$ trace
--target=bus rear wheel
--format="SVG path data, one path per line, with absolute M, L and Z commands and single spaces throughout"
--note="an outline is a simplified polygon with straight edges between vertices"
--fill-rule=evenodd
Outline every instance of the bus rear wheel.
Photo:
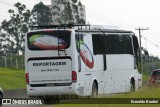
M 92 96 L 90 97 L 95 98 L 98 96 L 98 88 L 96 83 L 94 82 L 92 86 Z
M 2 106 L 2 103 L 3 95 L 0 91 L 0 106 Z
M 43 98 L 45 104 L 58 104 L 60 100 L 60 99 L 55 96 L 48 96 Z

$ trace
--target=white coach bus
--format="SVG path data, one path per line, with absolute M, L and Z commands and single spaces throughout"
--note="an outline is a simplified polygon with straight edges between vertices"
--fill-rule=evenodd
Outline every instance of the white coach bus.
M 142 73 L 138 70 L 140 66 L 140 51 L 137 38 L 133 32 L 129 31 L 120 30 L 112 29 L 92 29 L 86 25 L 79 25 L 77 28 L 65 25 L 63 26 L 54 26 L 35 26 L 32 28 L 38 28 L 28 32 L 25 37 L 25 66 L 27 89 L 27 95 L 34 97 L 42 97 L 49 101 L 50 96 L 65 95 L 91 96 L 95 97 L 98 95 L 127 92 L 140 90 L 142 87 Z

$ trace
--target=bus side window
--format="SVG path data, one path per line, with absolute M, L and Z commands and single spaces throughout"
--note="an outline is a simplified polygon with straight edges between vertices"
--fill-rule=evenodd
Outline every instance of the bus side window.
M 106 52 L 104 53 L 109 54 L 118 54 L 120 50 L 119 47 L 119 36 L 114 34 L 110 34 L 105 36 L 106 41 L 105 46 L 106 44 Z
M 105 35 L 101 34 L 92 34 L 93 47 L 93 51 L 94 55 L 99 54 L 105 54 L 105 44 L 104 46 L 105 42 Z
M 137 37 L 134 35 L 133 36 L 133 41 L 134 51 L 136 63 L 137 67 L 139 72 L 141 73 L 141 62 L 140 64 L 141 60 L 140 56 L 141 58 L 140 54 L 140 50 Z
M 131 37 L 128 35 L 123 35 L 123 39 L 124 43 L 123 41 L 124 45 L 123 50 L 124 50 L 123 54 L 129 54 L 133 55 L 133 49 Z
M 131 37 L 128 35 L 111 34 L 105 36 L 106 41 L 105 46 L 106 44 L 106 52 L 104 53 L 109 54 L 132 54 L 133 56 L 133 50 Z

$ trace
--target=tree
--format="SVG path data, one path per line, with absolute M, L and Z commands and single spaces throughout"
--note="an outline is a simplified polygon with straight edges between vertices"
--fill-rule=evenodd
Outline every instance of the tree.
M 0 56 L 8 56 L 14 54 L 16 54 L 14 50 L 15 50 L 14 47 L 14 43 L 10 38 L 8 34 L 4 33 L 0 33 Z
M 65 5 L 63 17 L 62 17 L 64 20 L 65 24 L 68 23 L 68 24 L 72 22 L 73 20 L 73 16 L 71 6 L 69 0 Z
M 30 20 L 31 13 L 30 10 L 26 9 L 26 6 L 25 5 L 18 2 L 14 4 L 14 6 L 16 9 L 16 11 L 11 9 L 8 10 L 11 19 L 8 21 L 4 20 L 1 24 L 1 26 L 3 30 L 4 33 L 5 31 L 6 41 L 8 37 L 8 43 L 10 39 L 10 43 L 9 42 L 8 47 L 9 45 L 10 44 L 10 46 L 13 46 L 9 48 L 12 49 L 14 49 L 14 52 L 18 54 L 19 56 L 19 52 L 22 52 L 24 55 L 24 40 L 25 40 L 24 38 L 25 34 L 28 30 L 28 28 L 30 23 L 29 19 Z M 11 42 L 11 38 L 13 39 Z
M 74 3 L 77 3 L 79 1 L 77 0 L 71 0 L 73 4 Z
M 60 9 L 61 8 L 56 5 L 55 5 L 50 9 L 52 10 L 52 14 L 53 16 L 57 15 L 59 17 L 54 20 L 54 21 L 60 23 L 58 24 L 63 24 L 61 17 Z
M 0 27 L 0 56 L 4 56 L 3 46 L 4 42 L 4 37 L 5 37 L 2 33 L 2 29 Z
M 74 13 L 77 13 L 78 15 L 78 6 L 76 4 L 72 4 L 72 6 Z
M 78 8 L 82 8 L 82 4 L 79 0 L 79 3 L 77 0 L 71 0 L 72 2 L 72 9 L 74 10 L 72 10 L 75 14 L 75 16 L 74 16 L 76 20 L 76 23 L 79 24 L 85 24 L 85 20 L 81 18 L 80 19 Z M 78 2 L 78 6 L 77 3 L 77 1 Z
M 84 19 L 80 18 L 82 19 L 79 19 L 78 23 L 81 24 L 85 24 L 86 23 Z
M 54 20 L 60 24 L 68 24 L 72 23 L 77 24 L 85 24 L 85 23 L 84 19 L 80 18 L 79 13 L 79 7 L 83 6 L 82 5 L 80 1 L 78 3 L 78 0 L 69 0 L 71 1 L 67 1 L 63 3 L 64 9 L 62 8 L 63 9 L 61 13 L 61 11 L 57 5 L 53 6 L 52 10 L 53 16 L 57 15 L 59 17 Z M 59 12 L 59 14 L 56 13 Z M 61 3 L 60 5 L 62 5 Z
M 82 4 L 80 0 L 78 3 L 79 6 L 82 6 Z
M 47 6 L 46 6 L 41 2 L 37 3 L 39 4 L 34 5 L 33 9 L 32 10 L 33 24 L 36 25 L 48 25 L 52 24 L 53 20 L 52 21 L 52 16 L 51 9 Z

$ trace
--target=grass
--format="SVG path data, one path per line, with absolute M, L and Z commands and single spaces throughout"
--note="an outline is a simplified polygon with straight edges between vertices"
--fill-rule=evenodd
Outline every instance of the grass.
M 142 82 L 147 81 L 149 80 L 149 76 L 145 75 L 142 75 L 142 79 L 144 81 Z
M 151 88 L 146 88 L 141 91 L 134 92 L 130 93 L 119 94 L 115 94 L 110 96 L 104 96 L 100 98 L 143 98 L 141 99 L 146 98 L 160 98 L 160 89 L 158 86 L 157 88 L 153 87 Z M 72 104 L 72 101 L 71 104 L 62 104 L 55 106 L 58 107 L 160 107 L 160 104 L 83 104 L 83 102 L 81 100 L 76 102 L 81 104 Z
M 17 89 L 21 89 L 26 87 L 25 80 L 25 75 L 24 70 L 9 69 L 4 68 L 0 68 L 0 87 L 4 90 Z
M 156 104 L 76 104 L 78 105 L 74 104 L 68 104 L 64 105 L 63 106 L 61 105 L 55 106 L 58 107 L 159 107 L 160 105 Z

